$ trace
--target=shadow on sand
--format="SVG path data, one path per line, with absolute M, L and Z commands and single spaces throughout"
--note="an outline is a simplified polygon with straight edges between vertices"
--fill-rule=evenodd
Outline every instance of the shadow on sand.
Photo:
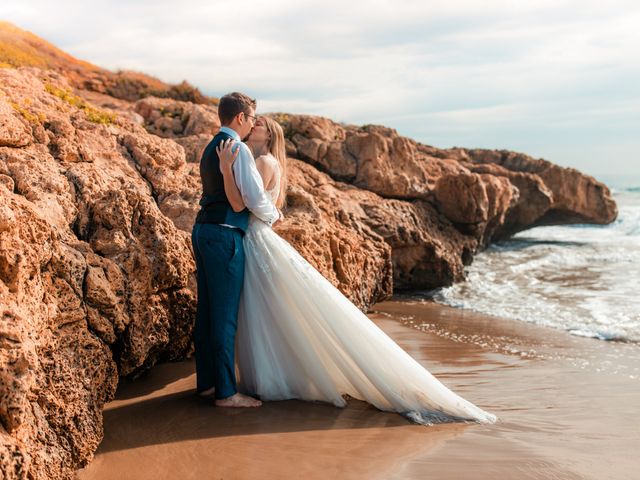
M 403 427 L 422 437 L 445 429 L 451 434 L 460 433 L 468 424 L 449 424 L 428 428 L 413 424 L 397 413 L 383 412 L 362 401 L 350 399 L 347 407 L 339 408 L 325 402 L 310 402 L 294 400 L 266 402 L 260 408 L 222 408 L 213 406 L 213 398 L 204 398 L 197 395 L 194 388 L 195 381 L 193 360 L 156 366 L 152 372 L 133 381 L 123 381 L 114 402 L 108 404 L 104 412 L 105 436 L 98 452 L 104 453 L 141 447 L 195 440 L 252 435 L 346 429 L 378 429 L 392 427 Z

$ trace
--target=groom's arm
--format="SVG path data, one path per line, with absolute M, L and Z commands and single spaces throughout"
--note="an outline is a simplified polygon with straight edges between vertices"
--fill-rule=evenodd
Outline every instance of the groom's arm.
M 253 157 L 249 149 L 243 142 L 239 144 L 240 151 L 233 165 L 234 177 L 244 203 L 251 212 L 266 223 L 272 225 L 279 217 L 278 211 L 272 202 L 270 197 L 265 190 L 262 179 L 258 171 Z

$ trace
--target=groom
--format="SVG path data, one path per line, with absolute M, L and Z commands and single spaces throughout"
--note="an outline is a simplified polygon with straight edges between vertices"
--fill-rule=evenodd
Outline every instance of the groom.
M 259 400 L 237 392 L 235 374 L 234 353 L 238 310 L 244 275 L 244 260 L 243 236 L 248 226 L 249 212 L 271 225 L 279 218 L 279 214 L 265 190 L 253 157 L 247 146 L 241 142 L 252 130 L 256 120 L 255 114 L 256 100 L 241 93 L 233 92 L 222 97 L 219 102 L 218 113 L 222 127 L 205 149 L 200 162 L 200 171 L 203 193 L 200 203 L 201 207 L 192 232 L 192 243 L 196 261 L 198 298 L 197 315 L 194 334 L 197 386 L 198 393 L 205 395 L 215 394 L 215 405 L 223 407 L 251 407 L 262 405 Z M 229 138 L 239 143 L 239 152 L 233 166 L 235 180 L 247 208 L 239 212 L 234 211 L 225 194 L 224 187 L 224 178 L 220 170 L 216 147 Z

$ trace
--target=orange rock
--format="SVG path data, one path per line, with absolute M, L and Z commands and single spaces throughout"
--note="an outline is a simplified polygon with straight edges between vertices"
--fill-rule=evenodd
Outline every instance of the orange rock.
M 527 228 L 531 228 L 549 209 L 553 201 L 553 193 L 540 177 L 532 173 L 510 171 L 496 164 L 475 164 L 463 163 L 469 170 L 483 174 L 484 178 L 491 176 L 495 178 L 506 177 L 511 184 L 517 189 L 517 197 L 514 204 L 507 211 L 504 218 L 499 222 L 491 233 L 491 238 L 496 239 L 505 238 Z
M 182 99 L 140 98 L 147 87 L 161 88 L 149 79 L 130 75 L 123 84 L 98 69 L 81 68 L 65 74 L 69 59 L 55 71 L 34 68 L 0 69 L 0 346 L 0 468 L 35 478 L 67 478 L 90 459 L 102 436 L 102 405 L 112 397 L 120 375 L 135 376 L 161 360 L 185 357 L 192 351 L 191 336 L 195 312 L 195 270 L 189 235 L 201 193 L 198 165 L 200 153 L 220 123 L 210 100 L 198 105 L 183 100 L 197 96 L 188 85 L 176 86 L 172 94 Z M 286 217 L 275 230 L 363 310 L 399 289 L 432 289 L 461 280 L 474 254 L 491 241 L 534 225 L 586 221 L 605 224 L 616 218 L 616 207 L 606 186 L 579 172 L 512 152 L 456 149 L 442 150 L 415 142 L 386 127 L 343 125 L 321 117 L 278 114 L 287 136 L 287 152 L 291 155 Z M 74 92 L 79 85 L 89 86 L 94 92 Z M 116 87 L 120 100 L 107 96 Z
M 340 125 L 326 118 L 303 115 L 274 114 L 275 118 L 282 123 L 286 133 L 295 148 L 295 154 L 300 158 L 321 169 L 337 179 L 350 182 L 357 186 L 374 192 L 385 197 L 406 199 L 429 198 L 432 190 L 439 177 L 445 174 L 452 174 L 467 171 L 455 161 L 444 161 L 422 152 L 418 143 L 408 138 L 399 136 L 395 130 L 384 127 L 371 125 L 360 127 L 349 125 Z
M 102 405 L 113 396 L 119 375 L 132 375 L 163 359 L 182 357 L 191 352 L 191 327 L 196 308 L 193 284 L 194 267 L 188 233 L 177 228 L 169 215 L 179 224 L 184 213 L 191 211 L 190 171 L 180 145 L 151 135 L 131 121 L 118 119 L 105 126 L 74 98 L 65 96 L 70 89 L 59 76 L 34 70 L 0 70 L 1 101 L 24 105 L 31 119 L 30 140 L 21 147 L 0 147 L 0 333 L 0 378 L 0 409 L 3 470 L 18 466 L 32 478 L 65 478 L 91 458 L 102 436 Z M 183 209 L 175 206 L 175 198 L 190 204 Z
M 23 147 L 28 145 L 31 141 L 30 131 L 26 125 L 26 119 L 22 118 L 21 109 L 20 105 L 7 103 L 5 99 L 0 96 L 0 146 L 17 147 Z
M 520 153 L 504 151 L 455 148 L 451 149 L 438 149 L 398 135 L 394 129 L 370 125 L 361 127 L 339 124 L 325 118 L 305 115 L 273 114 L 275 118 L 282 123 L 290 143 L 288 151 L 331 175 L 334 179 L 346 181 L 384 197 L 407 200 L 422 199 L 437 207 L 461 232 L 472 236 L 483 246 L 495 238 L 502 238 L 535 225 L 547 225 L 561 223 L 610 223 L 617 217 L 617 208 L 607 187 L 594 179 L 574 169 L 560 167 L 544 160 L 537 160 Z M 475 177 L 472 172 L 482 174 Z
M 135 112 L 141 115 L 149 132 L 165 138 L 203 134 L 213 136 L 220 127 L 220 123 L 215 106 L 201 105 L 171 99 L 148 97 L 135 102 Z
M 541 159 L 536 159 L 524 154 L 502 150 L 458 149 L 456 154 L 458 158 L 481 165 L 492 164 L 498 165 L 511 172 L 522 172 L 529 173 L 538 177 L 551 194 L 551 202 L 547 210 L 528 226 L 581 223 L 607 224 L 615 220 L 617 216 L 617 207 L 608 188 L 603 184 L 592 177 L 584 174 L 575 169 L 562 167 Z

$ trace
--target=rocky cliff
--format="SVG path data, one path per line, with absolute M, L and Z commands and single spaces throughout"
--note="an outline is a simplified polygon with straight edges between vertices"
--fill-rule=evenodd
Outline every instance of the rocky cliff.
M 134 376 L 160 361 L 189 356 L 195 307 L 194 268 L 189 236 L 200 194 L 198 156 L 219 125 L 214 99 L 178 94 L 167 85 L 161 98 L 134 84 L 127 93 L 112 89 L 116 78 L 96 67 L 76 65 L 71 73 L 64 57 L 61 62 L 22 67 L 3 61 L 0 76 L 0 464 L 5 478 L 65 478 L 90 460 L 102 437 L 102 407 L 114 394 L 120 376 Z M 459 149 L 443 150 L 421 144 L 385 127 L 341 125 L 328 119 L 301 115 L 273 114 L 286 130 L 290 166 L 286 219 L 275 229 L 362 309 L 390 295 L 394 289 L 422 289 L 448 285 L 463 278 L 463 267 L 489 242 L 535 225 L 580 222 L 607 223 L 616 218 L 616 207 L 606 186 L 579 172 L 513 152 Z

